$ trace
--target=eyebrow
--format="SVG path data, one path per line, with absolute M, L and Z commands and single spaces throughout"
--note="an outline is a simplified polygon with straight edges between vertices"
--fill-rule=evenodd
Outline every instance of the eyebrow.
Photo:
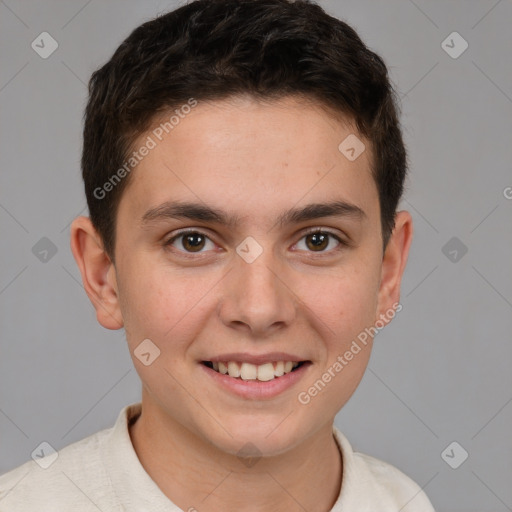
M 168 201 L 145 212 L 141 220 L 143 226 L 151 223 L 169 219 L 188 219 L 194 221 L 212 222 L 231 227 L 237 226 L 241 219 L 239 215 L 226 212 L 201 203 L 187 202 L 174 202 Z M 324 203 L 314 203 L 298 208 L 293 208 L 282 213 L 278 216 L 275 225 L 281 226 L 288 224 L 293 224 L 325 217 L 346 217 L 361 221 L 367 218 L 366 212 L 354 204 L 341 200 Z

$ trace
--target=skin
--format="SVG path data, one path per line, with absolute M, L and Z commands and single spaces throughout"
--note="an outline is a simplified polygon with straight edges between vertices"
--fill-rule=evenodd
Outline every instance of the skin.
M 87 217 L 78 217 L 71 225 L 71 248 L 79 267 L 86 292 L 95 307 L 99 323 L 108 329 L 124 328 L 133 362 L 142 382 L 142 414 L 130 431 L 135 450 L 146 471 L 169 499 L 185 511 L 194 506 L 199 512 L 242 511 L 329 511 L 339 496 L 343 464 L 331 431 L 335 415 L 352 395 L 364 374 L 371 351 L 370 342 L 306 406 L 298 402 L 297 394 L 308 389 L 350 346 L 359 333 L 371 326 L 400 301 L 400 285 L 413 234 L 412 218 L 407 211 L 398 211 L 392 236 L 383 255 L 378 192 L 370 173 L 371 143 L 363 139 L 367 149 L 352 163 L 338 149 L 339 143 L 356 130 L 348 119 L 336 118 L 318 105 L 291 97 L 263 103 L 244 96 L 211 103 L 201 102 L 138 164 L 123 195 L 118 209 L 115 266 L 104 251 L 101 239 Z M 271 400 L 245 400 L 218 387 L 198 363 L 223 352 L 263 353 L 282 350 L 313 362 L 299 382 Z M 169 219 L 143 226 L 140 220 L 147 210 L 170 200 L 198 201 L 241 216 L 234 228 L 210 222 Z M 340 198 L 361 207 L 367 215 L 362 221 L 347 217 L 330 217 L 276 227 L 275 218 L 286 209 Z M 163 246 L 181 228 L 195 228 L 208 237 L 196 253 L 182 236 L 167 247 Z M 334 237 L 317 250 L 304 229 L 312 227 L 327 229 L 351 244 L 341 246 Z M 147 367 L 133 353 L 142 340 L 149 338 L 161 350 L 160 356 Z M 247 236 L 253 237 L 264 251 L 253 263 L 246 263 L 235 250 Z M 263 456 L 251 467 L 244 465 L 236 453 L 250 440 Z M 150 131 L 134 145 L 139 148 Z

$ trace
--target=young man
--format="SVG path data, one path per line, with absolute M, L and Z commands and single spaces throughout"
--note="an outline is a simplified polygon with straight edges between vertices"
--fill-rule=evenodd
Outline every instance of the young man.
M 90 217 L 77 217 L 71 227 L 71 247 L 100 324 L 108 329 L 124 328 L 133 362 L 143 384 L 142 402 L 122 409 L 115 426 L 62 449 L 46 469 L 32 461 L 0 477 L 0 511 L 5 512 L 70 510 L 79 511 L 193 511 L 432 512 L 428 498 L 412 480 L 387 463 L 353 451 L 348 441 L 333 424 L 335 416 L 354 392 L 367 366 L 374 333 L 390 321 L 400 308 L 400 284 L 413 234 L 411 214 L 396 210 L 406 174 L 406 159 L 393 92 L 383 60 L 364 45 L 351 27 L 327 15 L 318 5 L 302 0 L 198 0 L 141 25 L 124 41 L 107 64 L 92 75 L 85 121 L 82 166 Z

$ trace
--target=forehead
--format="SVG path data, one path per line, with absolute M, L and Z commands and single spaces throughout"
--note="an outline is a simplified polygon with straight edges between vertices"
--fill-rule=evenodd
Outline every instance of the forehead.
M 371 172 L 371 147 L 368 141 L 359 135 L 353 124 L 347 120 L 335 118 L 320 106 L 291 97 L 263 103 L 247 97 L 211 102 L 200 102 L 185 115 L 175 117 L 173 124 L 166 124 L 172 113 L 161 118 L 133 144 L 135 150 L 150 140 L 153 147 L 134 169 L 120 204 L 120 215 L 123 203 L 130 206 L 129 211 L 141 219 L 148 210 L 171 200 L 201 202 L 216 208 L 237 212 L 240 219 L 251 220 L 256 214 L 272 219 L 286 207 L 300 203 L 318 203 L 339 200 L 355 204 L 370 216 L 378 210 L 378 194 Z M 348 159 L 346 139 L 352 145 L 360 143 L 356 150 L 364 149 L 356 159 Z

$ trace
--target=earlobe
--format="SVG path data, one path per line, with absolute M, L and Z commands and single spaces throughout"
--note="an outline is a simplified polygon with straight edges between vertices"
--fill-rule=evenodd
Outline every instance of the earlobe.
M 99 235 L 88 217 L 81 216 L 74 219 L 71 225 L 71 249 L 81 273 L 84 288 L 91 302 L 95 308 L 98 322 L 105 328 L 114 330 L 122 328 L 124 324 L 122 318 L 118 296 L 118 291 L 114 266 L 104 249 Z
M 394 305 L 400 302 L 400 295 L 401 281 L 406 265 L 413 235 L 413 222 L 410 213 L 406 211 L 401 211 L 396 213 L 395 222 L 395 226 L 391 235 L 383 257 L 381 272 L 381 278 L 378 299 L 377 318 L 382 319 L 384 316 L 390 319 L 394 317 L 394 314 L 390 314 L 390 310 L 396 309 Z

